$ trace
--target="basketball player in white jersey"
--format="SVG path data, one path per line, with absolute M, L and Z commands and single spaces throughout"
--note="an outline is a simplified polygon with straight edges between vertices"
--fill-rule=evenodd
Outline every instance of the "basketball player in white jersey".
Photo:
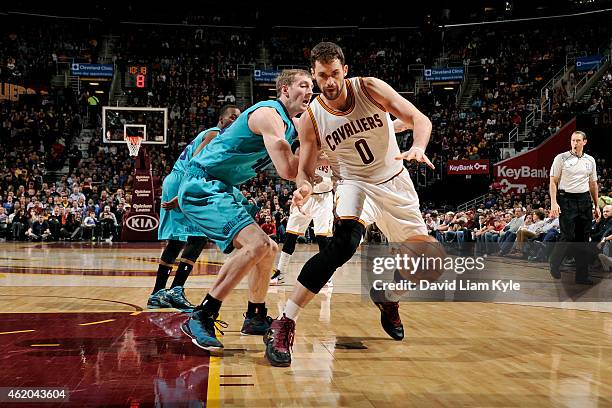
M 310 200 L 303 206 L 301 210 L 296 206 L 291 207 L 289 218 L 287 222 L 286 236 L 277 267 L 271 279 L 270 284 L 275 285 L 282 283 L 291 257 L 294 252 L 298 237 L 304 234 L 312 220 L 314 224 L 314 231 L 317 243 L 320 251 L 326 246 L 332 233 L 333 221 L 333 191 L 332 172 L 328 165 L 316 166 L 315 173 L 315 177 L 312 196 Z M 327 284 L 331 286 L 331 279 Z
M 322 42 L 311 50 L 311 66 L 314 77 L 322 94 L 310 103 L 307 113 L 300 118 L 300 159 L 293 204 L 301 209 L 307 203 L 313 192 L 312 183 L 319 149 L 326 153 L 334 176 L 338 179 L 336 187 L 336 214 L 338 218 L 332 239 L 325 249 L 312 257 L 303 267 L 293 292 L 281 316 L 274 321 L 264 339 L 266 346 L 265 356 L 273 366 L 288 366 L 292 363 L 290 351 L 295 331 L 295 321 L 301 309 L 305 307 L 321 289 L 334 272 L 351 258 L 359 244 L 366 225 L 375 222 L 390 242 L 402 242 L 417 237 L 426 241 L 428 233 L 419 208 L 419 200 L 407 171 L 403 165 L 403 160 L 415 160 L 434 167 L 425 154 L 432 127 L 430 120 L 415 107 L 383 81 L 375 78 L 345 78 L 348 71 L 341 48 L 334 43 Z M 401 340 L 404 334 L 398 307 L 399 296 L 387 292 L 385 299 L 372 299 L 380 310 L 383 329 L 395 340 Z M 394 126 L 389 114 L 393 115 L 413 130 L 413 145 L 409 151 L 401 153 L 394 134 Z

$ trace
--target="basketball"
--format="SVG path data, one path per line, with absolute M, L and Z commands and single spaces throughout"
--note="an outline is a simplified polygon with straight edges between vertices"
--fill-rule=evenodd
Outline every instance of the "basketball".
M 413 267 L 399 269 L 400 273 L 403 278 L 417 283 L 422 280 L 426 280 L 430 282 L 436 281 L 444 272 L 444 267 L 445 259 L 447 255 L 443 245 L 433 237 L 426 235 L 415 235 L 406 240 L 405 242 L 397 244 L 392 244 L 394 255 L 406 256 L 409 263 Z

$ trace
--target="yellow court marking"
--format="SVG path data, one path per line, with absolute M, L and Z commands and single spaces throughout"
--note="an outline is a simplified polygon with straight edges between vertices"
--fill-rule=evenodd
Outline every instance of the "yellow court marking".
M 0 278 L 5 278 L 6 276 L 4 274 L 0 274 Z
M 207 400 L 206 407 L 213 408 L 220 408 L 220 369 L 221 357 L 210 356 L 209 359 L 208 388 L 207 386 Z
M 146 270 L 128 270 L 134 272 L 150 272 L 150 274 L 144 275 L 108 275 L 66 274 L 62 274 L 60 275 L 52 273 L 30 273 L 26 272 L 20 273 L 19 272 L 13 273 L 7 273 L 15 276 L 46 276 L 63 277 L 72 278 L 76 277 L 81 278 L 100 278 L 107 279 L 112 278 L 112 279 L 135 278 L 147 278 L 155 277 L 156 271 Z M 212 278 L 216 279 L 217 275 L 215 274 L 207 274 L 205 275 L 190 275 L 202 278 Z M 67 269 L 66 270 L 76 271 L 79 269 Z M 24 267 L 21 269 L 31 269 L 31 267 Z M 88 271 L 97 271 L 92 269 L 93 270 L 85 270 Z M 41 268 L 36 268 L 43 270 L 42 266 Z M 107 269 L 108 271 L 112 271 L 111 269 Z
M 2 266 L 12 268 L 16 270 L 26 270 L 30 269 L 43 270 L 58 270 L 73 271 L 96 272 L 101 270 L 106 271 L 114 271 L 113 268 L 100 269 L 92 268 L 82 268 L 77 265 L 73 266 L 38 266 L 34 267 L 30 265 L 25 266 L 17 265 L 10 266 Z M 149 272 L 154 274 L 157 272 L 149 269 L 126 269 L 125 272 Z M 60 275 L 54 274 L 57 276 L 73 276 L 71 275 Z M 101 276 L 99 275 L 90 275 L 93 276 Z M 144 276 L 149 276 L 147 275 L 141 275 Z M 45 275 L 41 273 L 40 275 Z
M 29 330 L 12 331 L 4 332 L 0 332 L 0 335 L 7 334 L 12 334 L 23 333 L 32 332 L 36 331 L 31 329 Z
M 20 258 L 4 257 L 0 257 L 0 260 L 17 261 L 25 261 L 29 262 L 36 261 L 42 261 L 46 259 L 27 258 Z
M 132 316 L 136 316 L 142 313 L 141 311 L 137 311 L 130 314 Z
M 58 343 L 54 344 L 32 344 L 29 346 L 34 347 L 53 347 L 60 346 L 60 344 Z
M 115 321 L 115 319 L 109 319 L 107 320 L 98 321 L 94 322 L 84 323 L 79 324 L 79 326 L 84 326 L 100 324 L 111 322 Z
M 209 371 L 208 376 L 207 397 L 207 401 L 206 408 L 218 408 L 221 406 L 220 391 L 220 373 L 221 357 L 210 355 L 209 358 Z M 217 337 L 220 337 L 221 335 L 220 331 L 215 327 Z M 218 319 L 221 315 L 220 313 Z

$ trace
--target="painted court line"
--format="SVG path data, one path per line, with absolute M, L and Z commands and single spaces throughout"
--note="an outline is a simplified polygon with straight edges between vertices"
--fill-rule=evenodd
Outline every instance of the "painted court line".
M 29 330 L 11 331 L 4 332 L 0 332 L 0 335 L 7 334 L 13 334 L 22 333 L 33 332 L 36 330 L 31 330 L 31 329 Z
M 94 325 L 106 323 L 115 321 L 115 319 L 107 319 L 109 320 L 95 321 L 96 322 L 83 323 L 79 324 L 79 326 L 83 326 Z
M 207 398 L 207 402 L 206 407 L 211 408 L 219 408 L 221 403 L 220 396 L 220 371 L 221 357 L 215 357 L 211 355 L 209 358 L 209 370 L 208 377 Z

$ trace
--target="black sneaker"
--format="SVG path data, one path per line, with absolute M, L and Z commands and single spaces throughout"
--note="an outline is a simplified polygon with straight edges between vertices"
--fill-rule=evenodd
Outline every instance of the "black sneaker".
M 563 266 L 570 267 L 574 267 L 576 264 L 576 262 L 574 258 L 568 258 L 570 259 L 565 259 L 562 263 Z
M 295 321 L 288 318 L 283 313 L 283 317 L 272 321 L 270 328 L 264 337 L 264 342 L 266 345 L 265 356 L 272 366 L 281 367 L 287 367 L 291 365 L 291 346 L 292 348 L 295 332 Z
M 257 314 L 250 318 L 244 315 L 245 319 L 241 330 L 241 334 L 246 335 L 263 335 L 267 332 L 271 325 L 273 318 L 267 315 L 267 309 L 264 309 L 261 314 Z
M 558 267 L 553 267 L 551 263 L 550 265 L 550 274 L 552 278 L 557 280 L 560 279 L 561 279 L 561 273 Z
M 380 321 L 383 328 L 388 335 L 395 340 L 402 340 L 404 337 L 404 331 L 399 312 L 399 302 L 390 302 L 382 299 L 383 293 L 372 288 L 370 291 L 370 297 L 374 303 L 379 309 L 381 313 Z
M 161 289 L 154 293 L 150 295 L 147 302 L 147 308 L 150 309 L 166 308 L 173 307 L 165 300 L 166 294 L 166 289 Z
M 216 338 L 216 327 L 222 335 L 224 334 L 216 325 L 226 329 L 227 323 L 223 321 L 217 320 L 218 315 L 213 316 L 207 315 L 200 309 L 196 308 L 191 315 L 187 322 L 183 323 L 181 326 L 182 331 L 191 338 L 193 343 L 197 346 L 206 350 L 213 351 L 222 349 L 223 347 L 222 343 Z
M 187 300 L 184 293 L 184 287 L 180 286 L 177 286 L 173 288 L 166 291 L 163 296 L 163 301 L 168 304 L 172 307 L 179 310 L 186 312 L 190 312 L 194 310 L 196 306 Z
M 591 286 L 595 284 L 595 282 L 589 278 L 585 278 L 583 279 L 576 279 L 575 282 L 576 284 L 585 285 Z

